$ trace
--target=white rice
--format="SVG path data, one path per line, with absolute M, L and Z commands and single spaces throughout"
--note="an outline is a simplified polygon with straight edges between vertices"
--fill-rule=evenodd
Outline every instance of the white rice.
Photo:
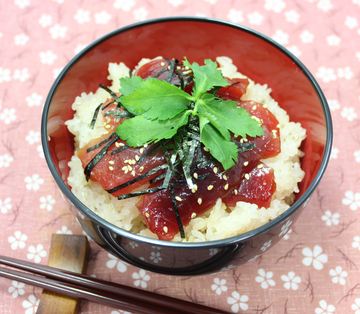
M 271 89 L 266 85 L 259 85 L 250 80 L 246 93 L 241 99 L 246 100 L 252 100 L 267 105 L 269 110 L 275 115 L 280 124 L 281 144 L 281 153 L 276 157 L 262 160 L 266 165 L 274 169 L 276 188 L 270 208 L 260 208 L 255 204 L 240 202 L 230 212 L 220 198 L 214 207 L 203 214 L 191 220 L 190 224 L 185 227 L 186 241 L 192 242 L 216 240 L 233 236 L 252 230 L 263 225 L 285 211 L 293 203 L 294 193 L 298 192 L 298 183 L 304 178 L 304 173 L 301 168 L 299 159 L 303 154 L 299 148 L 302 141 L 306 136 L 306 130 L 298 123 L 290 122 L 287 113 L 270 97 Z M 94 111 L 99 104 L 106 101 L 110 94 L 102 89 L 98 89 L 96 93 L 82 94 L 76 98 L 72 106 L 75 113 L 73 119 L 66 122 L 68 128 L 75 136 L 75 153 L 69 164 L 71 170 L 68 178 L 68 182 L 74 194 L 78 199 L 102 218 L 123 229 L 152 238 L 158 238 L 146 226 L 138 210 L 135 205 L 139 198 L 133 198 L 121 201 L 109 194 L 97 183 L 90 180 L 86 182 L 81 162 L 76 155 L 76 151 L 87 144 L 90 140 L 101 136 L 106 130 L 98 118 L 93 130 L 88 127 Z M 129 70 L 123 63 L 118 64 L 109 63 L 109 78 L 112 82 L 111 90 L 115 92 L 119 90 L 119 77 L 128 76 Z M 238 72 L 236 67 L 228 57 L 218 57 L 216 60 L 219 64 L 224 76 L 231 78 L 240 78 L 244 76 Z M 178 234 L 172 241 L 183 241 Z M 143 59 L 138 65 L 151 61 L 148 59 Z

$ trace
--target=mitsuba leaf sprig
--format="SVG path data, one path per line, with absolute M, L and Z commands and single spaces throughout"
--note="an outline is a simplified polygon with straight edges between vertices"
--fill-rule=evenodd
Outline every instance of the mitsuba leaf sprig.
M 202 67 L 196 62 L 190 64 L 186 57 L 182 63 L 193 71 L 194 88 L 191 95 L 179 88 L 169 83 L 152 78 L 143 79 L 137 76 L 128 77 L 120 79 L 121 104 L 135 117 L 126 120 L 117 126 L 116 133 L 121 139 L 126 140 L 127 146 L 139 147 L 152 142 L 173 139 L 180 129 L 192 122 L 197 120 L 200 133 L 200 139 L 204 146 L 208 148 L 211 155 L 222 164 L 225 171 L 234 166 L 238 159 L 238 146 L 231 139 L 231 132 L 242 137 L 252 137 L 264 135 L 262 128 L 256 120 L 252 119 L 250 114 L 243 108 L 237 107 L 237 103 L 232 101 L 224 101 L 211 92 L 229 84 L 223 76 L 221 71 L 217 69 L 217 63 L 206 58 Z

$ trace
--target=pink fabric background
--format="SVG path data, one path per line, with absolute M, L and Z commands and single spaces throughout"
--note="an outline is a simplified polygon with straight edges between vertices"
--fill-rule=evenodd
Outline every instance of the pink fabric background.
M 331 160 L 323 180 L 297 223 L 288 227 L 286 237 L 272 249 L 259 258 L 245 265 L 215 274 L 193 277 L 171 277 L 143 271 L 117 260 L 93 243 L 88 273 L 97 277 L 203 304 L 235 313 L 343 313 L 360 314 L 360 182 L 360 4 L 360 0 L 264 0 L 246 1 L 216 0 L 161 0 L 157 1 L 143 0 L 10 0 L 0 2 L 0 217 L 1 225 L 0 254 L 47 264 L 51 233 L 82 234 L 82 230 L 66 207 L 51 177 L 42 154 L 40 139 L 40 116 L 47 93 L 57 73 L 81 48 L 114 29 L 141 20 L 163 16 L 184 15 L 196 15 L 220 18 L 249 26 L 275 39 L 293 52 L 312 72 L 323 89 L 332 111 L 335 137 Z M 42 289 L 0 278 L 0 313 L 35 313 Z M 118 314 L 122 311 L 84 301 L 80 313 L 101 313 Z

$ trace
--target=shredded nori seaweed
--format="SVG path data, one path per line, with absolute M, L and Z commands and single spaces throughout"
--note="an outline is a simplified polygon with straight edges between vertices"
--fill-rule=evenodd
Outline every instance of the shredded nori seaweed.
M 120 190 L 161 171 L 163 171 L 149 181 L 150 185 L 160 180 L 164 180 L 160 186 L 150 188 L 121 195 L 117 197 L 120 200 L 147 194 L 151 194 L 164 189 L 168 189 L 173 206 L 174 213 L 179 227 L 181 238 L 185 238 L 185 234 L 174 191 L 174 187 L 186 184 L 192 189 L 195 182 L 210 178 L 209 172 L 196 178 L 192 178 L 192 174 L 197 170 L 207 166 L 215 162 L 214 158 L 203 153 L 200 136 L 200 128 L 196 119 L 192 119 L 188 125 L 181 128 L 173 138 L 172 142 L 162 140 L 144 153 L 137 162 L 139 164 L 156 151 L 161 148 L 164 154 L 167 163 L 156 167 L 114 188 L 107 190 L 110 194 Z M 164 80 L 169 83 L 177 75 L 181 82 L 173 85 L 181 87 L 182 90 L 193 81 L 192 74 L 185 79 L 183 71 L 178 71 L 177 66 L 182 64 L 176 59 L 169 60 L 165 59 L 168 64 L 152 77 L 156 78 L 165 72 L 169 71 L 167 78 Z M 91 171 L 107 152 L 110 146 L 116 142 L 119 138 L 114 131 L 108 138 L 94 146 L 87 149 L 87 153 L 106 144 L 85 167 L 84 171 L 87 181 L 90 177 Z M 103 110 L 116 101 L 118 104 L 116 109 L 123 107 L 126 111 L 110 111 L 104 114 L 104 116 L 112 116 L 116 118 L 128 118 L 132 116 L 122 105 L 120 99 L 122 97 L 117 95 L 102 84 L 98 85 L 108 92 L 115 99 L 100 109 Z M 234 142 L 238 147 L 239 153 L 253 149 L 256 144 Z M 100 108 L 104 104 L 100 104 L 96 109 L 93 119 L 90 125 L 93 127 Z M 119 153 L 129 148 L 126 144 L 124 146 L 111 152 L 112 155 Z M 213 89 L 210 93 L 216 95 L 218 89 Z M 229 88 L 238 83 L 230 84 Z M 192 102 L 188 107 L 195 106 Z M 178 170 L 179 164 L 181 169 L 183 171 Z M 130 70 L 130 76 L 133 74 Z
M 86 166 L 84 170 L 84 173 L 86 177 L 86 181 L 90 179 L 91 172 L 92 170 L 100 160 L 104 157 L 111 145 L 121 138 L 115 133 L 115 136 L 100 150 Z
M 109 192 L 110 194 L 129 186 L 132 184 L 137 182 L 160 171 L 161 170 L 168 168 L 168 166 L 167 164 L 163 164 L 152 169 L 124 183 L 111 189 L 107 190 L 108 194 Z
M 115 100 L 112 100 L 112 101 L 108 103 L 100 109 L 103 111 L 104 110 L 109 106 L 114 103 L 115 103 Z
M 102 103 L 99 105 L 98 105 L 94 112 L 94 114 L 91 122 L 89 126 L 90 129 L 93 129 L 95 125 L 97 118 L 99 112 L 101 107 L 104 104 Z
M 100 147 L 112 139 L 116 134 L 115 132 L 111 134 L 108 138 L 93 146 L 87 149 L 87 152 L 89 152 L 96 149 Z

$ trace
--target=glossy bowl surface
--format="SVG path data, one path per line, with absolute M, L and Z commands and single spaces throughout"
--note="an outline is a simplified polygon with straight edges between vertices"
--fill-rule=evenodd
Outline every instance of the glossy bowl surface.
M 287 50 L 269 38 L 255 31 L 240 25 L 213 19 L 189 17 L 172 17 L 150 20 L 120 28 L 95 41 L 71 60 L 56 79 L 47 97 L 43 113 L 41 131 L 45 157 L 49 168 L 72 212 L 84 230 L 94 241 L 114 255 L 133 265 L 155 272 L 174 275 L 196 275 L 246 263 L 261 254 L 262 245 L 270 240 L 272 247 L 284 236 L 290 224 L 294 223 L 303 210 L 323 175 L 329 160 L 332 141 L 332 125 L 330 111 L 325 98 L 317 82 L 305 66 Z M 74 152 L 73 137 L 68 131 L 64 122 L 73 117 L 71 106 L 76 96 L 83 92 L 96 91 L 100 82 L 108 86 L 108 62 L 123 62 L 132 69 L 142 57 L 153 58 L 160 55 L 164 57 L 181 59 L 185 56 L 192 62 L 202 63 L 205 58 L 214 60 L 218 56 L 229 56 L 241 72 L 260 84 L 267 84 L 273 90 L 272 96 L 288 113 L 292 121 L 300 122 L 307 130 L 307 137 L 302 146 L 305 156 L 302 160 L 302 167 L 306 174 L 300 185 L 300 191 L 294 204 L 284 213 L 262 227 L 238 236 L 222 240 L 199 243 L 175 243 L 151 239 L 130 233 L 115 226 L 96 215 L 73 195 L 67 184 L 69 169 L 67 164 Z M 162 260 L 150 259 L 155 252 L 161 252 Z

